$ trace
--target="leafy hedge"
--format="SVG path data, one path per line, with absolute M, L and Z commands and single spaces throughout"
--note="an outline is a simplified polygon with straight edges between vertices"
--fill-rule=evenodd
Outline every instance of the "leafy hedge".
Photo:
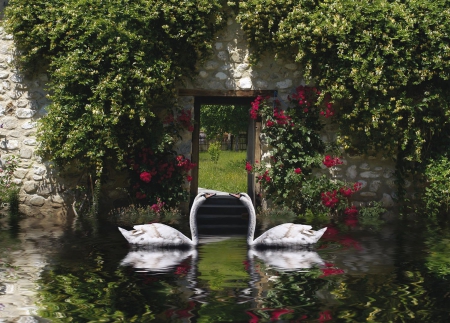
M 441 148 L 449 133 L 450 71 L 450 5 L 448 1 L 408 0 L 401 1 L 381 0 L 367 1 L 337 0 L 250 0 L 241 3 L 238 17 L 258 58 L 269 48 L 279 54 L 288 54 L 302 65 L 306 80 L 321 88 L 323 92 L 331 94 L 336 104 L 341 133 L 341 141 L 347 148 L 351 145 L 364 152 L 373 149 L 381 150 L 388 156 L 397 155 L 403 164 L 407 161 L 423 162 L 435 151 Z
M 221 0 L 203 1 L 132 0 L 113 1 L 91 0 L 12 0 L 7 8 L 7 30 L 12 33 L 21 53 L 19 65 L 30 73 L 40 66 L 47 64 L 51 79 L 48 86 L 52 103 L 48 108 L 48 116 L 43 118 L 39 129 L 40 153 L 45 157 L 50 157 L 62 168 L 75 159 L 79 166 L 100 172 L 108 157 L 121 165 L 129 152 L 144 145 L 158 147 L 164 140 L 161 130 L 161 121 L 156 117 L 160 108 L 172 108 L 176 85 L 182 75 L 193 73 L 196 62 L 207 54 L 215 33 L 224 21 L 223 6 Z

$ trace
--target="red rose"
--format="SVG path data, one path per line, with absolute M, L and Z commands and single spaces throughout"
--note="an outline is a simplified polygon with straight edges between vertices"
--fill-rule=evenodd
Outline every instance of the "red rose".
M 152 177 L 151 173 L 147 172 L 143 172 L 140 174 L 140 178 L 143 182 L 148 183 L 150 182 Z

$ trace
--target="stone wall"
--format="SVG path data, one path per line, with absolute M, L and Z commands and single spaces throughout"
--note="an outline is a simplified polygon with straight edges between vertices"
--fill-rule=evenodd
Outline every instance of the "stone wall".
M 51 171 L 48 163 L 43 162 L 34 152 L 37 144 L 35 136 L 36 134 L 37 120 L 46 113 L 45 108 L 49 103 L 44 90 L 47 77 L 46 73 L 38 74 L 32 79 L 26 79 L 20 72 L 16 70 L 13 63 L 15 51 L 12 36 L 5 33 L 2 27 L 0 27 L 0 149 L 0 163 L 4 163 L 6 158 L 11 155 L 19 156 L 20 160 L 19 168 L 14 173 L 14 183 L 21 185 L 20 198 L 20 212 L 31 215 L 38 213 L 54 213 L 63 210 L 64 200 L 58 193 L 58 188 L 61 184 L 50 180 Z
M 276 59 L 272 56 L 268 55 L 264 57 L 253 67 L 250 63 L 251 52 L 243 32 L 236 20 L 230 18 L 227 23 L 227 28 L 217 35 L 213 48 L 213 54 L 209 60 L 198 66 L 198 76 L 192 81 L 185 80 L 186 88 L 191 89 L 218 90 L 269 90 L 276 91 L 278 98 L 282 101 L 287 101 L 287 97 L 298 85 L 305 85 L 302 75 L 301 67 L 294 62 L 281 59 Z M 394 162 L 378 156 L 349 155 L 342 153 L 343 164 L 333 168 L 331 176 L 353 183 L 357 181 L 362 184 L 362 189 L 353 196 L 355 205 L 363 206 L 372 201 L 381 201 L 386 208 L 394 205 L 393 198 L 396 192 L 394 180 Z M 322 134 L 322 139 L 327 142 L 335 141 L 337 128 L 329 123 Z M 183 98 L 184 109 L 193 109 L 193 98 Z M 319 173 L 327 174 L 330 170 L 324 167 Z M 261 148 L 263 154 L 268 149 Z
M 0 125 L 0 163 L 9 155 L 15 155 L 20 157 L 20 166 L 14 174 L 14 181 L 21 186 L 20 195 L 20 212 L 29 215 L 64 213 L 70 200 L 70 188 L 79 178 L 60 178 L 48 162 L 41 160 L 35 153 L 37 120 L 47 113 L 45 109 L 49 103 L 44 89 L 48 77 L 44 72 L 26 80 L 23 75 L 13 67 L 14 51 L 12 36 L 7 34 L 0 27 Z M 276 91 L 280 100 L 286 100 L 288 95 L 299 85 L 303 84 L 301 67 L 293 61 L 287 61 L 268 55 L 264 57 L 253 67 L 250 63 L 250 51 L 242 30 L 234 19 L 229 19 L 225 30 L 218 34 L 213 45 L 213 56 L 198 66 L 198 74 L 191 79 L 186 78 L 179 88 L 183 89 L 224 90 L 265 90 Z M 385 206 L 393 206 L 392 197 L 395 188 L 393 177 L 393 163 L 378 157 L 350 156 L 344 154 L 344 163 L 334 170 L 335 176 L 352 182 L 359 181 L 363 184 L 363 188 L 356 197 L 357 203 L 362 204 L 375 200 L 382 200 Z M 116 189 L 125 182 L 112 176 L 109 182 L 103 184 L 109 191 L 109 197 L 111 201 L 123 198 L 123 192 Z M 192 140 L 191 133 L 186 133 L 176 147 L 177 151 L 190 157 Z M 180 97 L 179 102 L 184 108 L 193 110 L 194 97 Z M 326 141 L 334 140 L 335 130 L 330 124 L 322 135 Z

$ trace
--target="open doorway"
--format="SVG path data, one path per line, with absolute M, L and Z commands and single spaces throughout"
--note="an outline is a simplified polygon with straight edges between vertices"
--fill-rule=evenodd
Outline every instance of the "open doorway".
M 190 190 L 191 202 L 198 193 L 199 184 L 198 180 L 199 170 L 198 166 L 200 149 L 200 117 L 202 105 L 224 105 L 247 106 L 250 110 L 252 101 L 259 95 L 266 96 L 270 96 L 275 92 L 272 90 L 239 90 L 235 91 L 223 90 L 182 89 L 181 89 L 177 92 L 179 96 L 187 96 L 194 97 L 194 117 L 195 121 L 194 130 L 192 134 L 192 142 L 191 161 L 197 164 L 197 167 L 192 170 L 192 180 L 190 184 Z M 259 130 L 259 123 L 247 116 L 248 124 L 247 135 L 246 160 L 253 164 L 256 160 L 255 156 L 260 159 Z M 254 204 L 255 200 L 255 182 L 253 174 L 247 174 L 247 192 Z
M 230 192 L 247 192 L 247 173 L 245 170 L 245 163 L 247 159 L 248 134 L 249 112 L 249 105 L 202 104 L 200 109 L 199 140 L 199 166 L 198 181 L 199 189 L 205 189 L 209 191 Z

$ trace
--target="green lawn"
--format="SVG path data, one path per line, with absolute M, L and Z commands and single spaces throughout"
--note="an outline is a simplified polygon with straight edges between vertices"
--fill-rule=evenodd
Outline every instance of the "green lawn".
M 247 173 L 245 169 L 246 157 L 246 152 L 244 151 L 237 152 L 233 151 L 221 151 L 217 165 L 210 160 L 210 156 L 208 152 L 200 152 L 199 157 L 199 187 L 215 190 L 229 192 L 247 192 Z

